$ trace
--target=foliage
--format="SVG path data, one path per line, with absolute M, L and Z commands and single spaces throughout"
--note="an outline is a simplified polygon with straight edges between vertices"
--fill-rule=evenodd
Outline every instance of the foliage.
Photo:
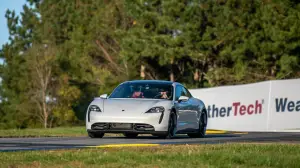
M 125 80 L 140 79 L 159 79 L 177 81 L 182 83 L 191 88 L 207 87 L 248 83 L 274 79 L 283 79 L 298 78 L 300 74 L 300 2 L 293 0 L 251 0 L 247 1 L 229 0 L 171 0 L 167 1 L 157 0 L 127 0 L 123 1 L 115 0 L 72 0 L 68 1 L 54 0 L 28 0 L 29 3 L 23 6 L 24 11 L 18 17 L 14 11 L 8 10 L 5 16 L 9 30 L 9 42 L 3 45 L 0 54 L 0 58 L 5 60 L 4 65 L 0 65 L 0 77 L 2 81 L 0 87 L 0 128 L 52 127 L 70 125 L 79 125 L 83 123 L 88 104 L 95 97 L 105 93 L 110 93 L 114 87 Z

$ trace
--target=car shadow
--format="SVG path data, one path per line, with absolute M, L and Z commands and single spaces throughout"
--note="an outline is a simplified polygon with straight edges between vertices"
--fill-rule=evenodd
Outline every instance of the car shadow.
M 163 140 L 163 138 L 157 137 L 158 136 L 144 135 L 140 135 L 134 138 L 130 138 L 126 137 L 121 134 L 120 136 L 105 136 L 102 138 L 113 139 L 152 139 Z M 228 138 L 237 137 L 241 137 L 241 135 L 235 134 L 211 134 L 207 135 L 203 138 L 200 139 L 215 138 Z M 177 135 L 171 139 L 198 139 L 196 138 L 190 138 L 189 136 L 182 134 L 178 135 Z

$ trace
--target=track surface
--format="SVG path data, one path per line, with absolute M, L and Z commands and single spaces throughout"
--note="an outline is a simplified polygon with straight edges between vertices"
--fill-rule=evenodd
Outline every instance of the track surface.
M 246 134 L 210 134 L 203 138 L 190 138 L 185 135 L 178 135 L 173 139 L 160 139 L 156 137 L 148 136 L 140 136 L 136 138 L 126 138 L 122 136 L 116 137 L 104 137 L 100 139 L 92 139 L 88 137 L 62 137 L 30 138 L 0 138 L 0 151 L 9 151 L 32 150 L 45 150 L 56 149 L 79 148 L 88 147 L 92 146 L 96 147 L 100 147 L 104 145 L 121 144 L 158 144 L 162 145 L 167 144 L 207 144 L 230 143 L 244 142 L 257 143 L 265 142 L 280 143 L 300 143 L 300 133 L 248 133 Z

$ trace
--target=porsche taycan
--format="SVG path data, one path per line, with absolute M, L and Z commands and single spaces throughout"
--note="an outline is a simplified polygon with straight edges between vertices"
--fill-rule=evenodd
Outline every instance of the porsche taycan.
M 186 134 L 190 137 L 204 137 L 206 133 L 207 121 L 207 113 L 205 105 L 203 101 L 192 96 L 192 95 L 186 87 L 180 83 L 160 80 L 134 80 L 121 83 L 114 89 L 110 95 L 104 94 L 94 99 L 87 108 L 86 119 L 86 129 L 89 137 L 94 138 L 102 138 L 107 133 L 120 133 L 129 138 L 133 138 L 141 134 L 151 134 L 151 135 L 169 139 L 174 137 L 178 134 Z

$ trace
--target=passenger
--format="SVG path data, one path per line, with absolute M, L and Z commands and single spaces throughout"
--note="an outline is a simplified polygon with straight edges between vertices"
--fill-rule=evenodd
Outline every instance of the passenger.
M 132 98 L 144 98 L 143 94 L 144 93 L 140 91 L 136 89 L 135 89 L 131 97 Z

